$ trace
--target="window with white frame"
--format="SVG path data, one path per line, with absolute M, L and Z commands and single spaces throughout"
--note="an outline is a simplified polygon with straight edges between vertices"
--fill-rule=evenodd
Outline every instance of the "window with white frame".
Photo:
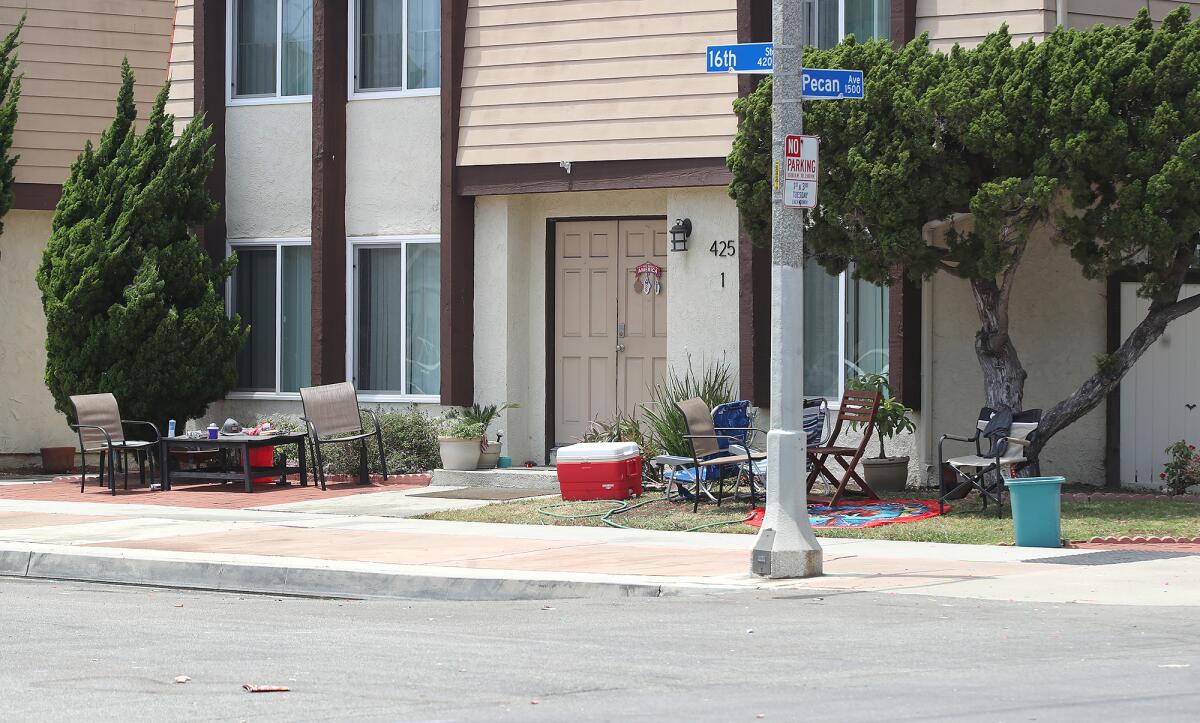
M 806 262 L 804 273 L 804 344 L 806 359 L 804 389 L 806 394 L 838 400 L 844 390 L 844 380 L 869 373 L 887 374 L 889 368 L 889 337 L 888 330 L 889 294 L 886 288 L 853 278 L 852 271 L 836 275 L 827 274 L 817 263 Z M 851 33 L 860 41 L 876 38 L 888 38 L 890 31 L 890 0 L 806 0 L 810 44 L 825 48 L 831 47 Z
M 313 25 L 312 0 L 229 0 L 231 37 L 230 82 L 232 99 L 257 99 L 310 96 L 312 91 L 312 59 Z
M 807 395 L 838 399 L 843 392 L 845 380 L 869 373 L 887 374 L 889 368 L 889 337 L 888 330 L 889 294 L 886 288 L 853 278 L 850 272 L 832 276 L 811 260 L 804 267 L 804 343 L 805 355 L 804 390 Z
M 310 383 L 311 339 L 311 248 L 308 240 L 235 241 L 229 245 L 239 258 L 230 282 L 230 308 L 250 329 L 249 338 L 236 358 L 237 392 L 265 394 L 294 394 Z
M 821 48 L 834 47 L 843 37 L 853 34 L 858 42 L 874 38 L 888 39 L 890 32 L 890 0 L 805 0 L 807 15 L 808 43 Z
M 440 4 L 434 0 L 351 0 L 351 48 L 352 88 L 355 93 L 401 92 L 436 89 L 440 87 Z
M 440 248 L 437 237 L 404 237 L 400 238 L 351 238 L 351 275 L 352 303 L 350 362 L 356 388 L 364 395 L 434 401 L 440 392 Z

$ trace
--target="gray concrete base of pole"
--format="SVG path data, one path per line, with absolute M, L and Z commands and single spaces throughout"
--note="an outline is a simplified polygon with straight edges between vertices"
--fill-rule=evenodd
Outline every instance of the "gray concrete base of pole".
M 801 578 L 819 576 L 823 571 L 823 553 L 809 522 L 805 489 L 806 457 L 804 445 L 805 437 L 802 431 L 772 429 L 767 436 L 768 474 L 768 495 L 765 518 L 752 553 L 751 570 L 753 574 L 770 578 Z
M 752 569 L 754 574 L 769 578 L 805 578 L 823 575 L 823 557 L 821 549 L 772 549 L 772 543 L 777 536 L 776 530 L 764 529 L 760 535 L 752 554 Z

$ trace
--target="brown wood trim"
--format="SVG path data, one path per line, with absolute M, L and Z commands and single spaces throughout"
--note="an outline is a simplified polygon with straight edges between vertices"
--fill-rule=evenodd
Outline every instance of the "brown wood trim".
M 193 37 L 194 43 L 194 103 L 196 115 L 204 115 L 205 122 L 210 126 L 215 150 L 214 164 L 207 183 L 208 192 L 219 208 L 214 217 L 199 231 L 200 241 L 213 259 L 224 259 L 226 252 L 226 202 L 225 66 L 226 0 L 195 0 Z
M 556 358 L 556 281 L 555 277 L 556 247 L 556 227 L 558 219 L 548 218 L 546 222 L 545 271 L 546 286 L 545 291 L 545 326 L 546 370 L 544 383 L 546 391 L 545 425 L 545 459 L 549 461 L 551 451 L 555 445 L 556 397 L 555 384 L 557 371 Z
M 481 166 L 456 166 L 455 193 L 466 196 L 501 195 L 581 191 L 623 190 L 727 185 L 732 180 L 724 158 L 687 159 L 646 159 L 619 161 L 573 162 L 570 173 L 557 164 L 546 163 Z
M 892 394 L 906 405 L 914 409 L 920 409 L 922 392 L 922 297 L 920 284 L 912 281 L 901 270 L 897 270 L 893 284 L 889 289 L 889 378 Z M 891 0 L 890 33 L 894 46 L 899 47 L 911 41 L 915 36 L 916 0 Z
M 916 0 L 891 0 L 890 35 L 894 44 L 898 47 L 912 40 L 915 36 Z
M 441 230 L 441 402 L 447 405 L 468 405 L 473 403 L 474 214 L 475 206 L 473 193 L 463 193 L 459 188 L 457 157 L 462 87 L 461 86 L 468 0 L 443 0 L 441 7 L 441 179 L 440 198 Z
M 347 0 L 315 0 L 313 4 L 312 189 L 311 241 L 312 247 L 312 338 L 311 381 L 315 385 L 344 381 L 349 377 L 345 368 L 346 348 L 346 286 L 347 282 L 345 212 L 346 184 L 346 129 L 348 26 Z
M 1105 486 L 1114 489 L 1120 487 L 1121 451 L 1120 447 L 1121 431 L 1121 417 L 1120 384 L 1106 396 L 1105 416 L 1106 424 L 1105 460 Z M 1117 350 L 1122 340 L 1120 327 L 1121 305 L 1121 281 L 1118 275 L 1110 275 L 1106 282 L 1106 352 L 1111 353 Z
M 889 379 L 892 395 L 914 410 L 920 409 L 921 404 L 922 380 L 921 374 L 922 364 L 922 313 L 921 286 L 908 278 L 900 272 L 896 272 L 894 283 L 888 288 L 889 298 Z
M 770 286 L 771 282 L 770 249 L 766 247 L 755 247 L 742 227 L 739 219 L 738 247 L 739 283 L 739 395 L 757 406 L 769 405 L 770 387 L 770 344 L 771 330 Z M 754 42 L 766 42 L 772 39 L 771 0 L 737 0 L 737 35 L 739 43 Z M 739 97 L 744 97 L 755 90 L 762 77 L 755 75 L 739 75 Z
M 58 184 L 31 183 L 15 182 L 13 186 L 13 203 L 12 208 L 16 210 L 55 210 L 56 206 L 61 195 L 62 187 Z

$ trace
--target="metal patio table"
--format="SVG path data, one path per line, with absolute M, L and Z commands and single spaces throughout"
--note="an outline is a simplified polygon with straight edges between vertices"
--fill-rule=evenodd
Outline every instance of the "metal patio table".
M 307 435 L 301 432 L 262 436 L 241 434 L 233 435 L 221 435 L 216 439 L 196 439 L 185 436 L 163 437 L 161 441 L 163 460 L 163 489 L 170 490 L 172 477 L 202 480 L 244 481 L 246 492 L 253 492 L 253 480 L 262 477 L 279 477 L 279 484 L 287 484 L 286 475 L 296 473 L 300 474 L 300 486 L 307 486 L 306 455 Z M 170 470 L 170 450 L 175 449 L 197 450 L 196 448 L 219 450 L 224 458 L 228 450 L 239 450 L 241 454 L 241 469 L 230 469 L 226 466 L 220 470 Z M 298 466 L 289 466 L 285 463 L 281 466 L 262 467 L 250 465 L 250 449 L 268 446 L 274 447 L 296 443 L 298 451 Z

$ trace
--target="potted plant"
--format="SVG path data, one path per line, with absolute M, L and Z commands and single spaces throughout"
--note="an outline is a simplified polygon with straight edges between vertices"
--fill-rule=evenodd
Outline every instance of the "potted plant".
M 474 404 L 469 408 L 452 412 L 452 416 L 481 425 L 482 429 L 479 442 L 480 454 L 477 469 L 496 469 L 501 452 L 503 431 L 498 432 L 495 441 L 488 440 L 487 434 L 490 427 L 499 417 L 500 413 L 506 410 L 520 407 L 516 404 L 507 402 L 500 405 L 484 405 Z
M 43 472 L 50 474 L 69 472 L 74 466 L 75 460 L 75 447 L 41 447 L 40 452 Z
M 482 425 L 457 416 L 448 415 L 441 423 L 438 438 L 442 467 L 447 470 L 473 470 L 477 468 L 480 454 L 480 442 L 484 431 Z
M 907 484 L 909 456 L 888 457 L 884 442 L 903 432 L 912 432 L 917 427 L 909 415 L 912 410 L 890 395 L 890 384 L 883 374 L 866 374 L 846 381 L 847 387 L 857 390 L 876 391 L 882 395 L 875 422 L 876 432 L 879 443 L 879 457 L 863 459 L 864 477 L 868 485 L 877 491 L 899 492 L 903 490 Z

